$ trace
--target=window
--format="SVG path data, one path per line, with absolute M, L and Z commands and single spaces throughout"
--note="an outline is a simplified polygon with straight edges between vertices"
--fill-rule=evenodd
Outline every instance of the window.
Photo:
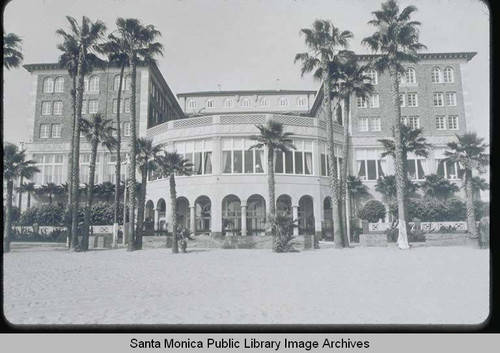
M 433 93 L 433 105 L 436 106 L 444 106 L 444 104 L 443 93 Z
M 62 77 L 58 77 L 55 81 L 55 92 L 60 93 L 64 92 L 64 78 Z
M 440 83 L 441 81 L 441 70 L 439 69 L 440 68 L 434 67 L 431 72 L 431 77 L 432 83 Z
M 445 116 L 437 116 L 436 119 L 436 130 L 446 130 L 445 120 Z
M 224 101 L 224 107 L 227 108 L 233 108 L 234 106 L 234 100 L 229 98 Z
M 443 81 L 446 83 L 453 83 L 454 81 L 454 75 L 453 70 L 451 67 L 447 67 L 444 72 Z
M 459 179 L 458 173 L 459 167 L 457 163 L 453 162 L 449 162 L 445 163 L 443 160 L 445 157 L 444 153 L 446 149 L 442 148 L 443 149 L 435 149 L 434 152 L 435 164 L 436 170 L 436 174 L 446 179 L 450 179 L 454 180 Z
M 53 114 L 56 115 L 62 115 L 63 104 L 62 101 L 55 101 L 53 104 Z
M 370 69 L 367 74 L 367 75 L 370 79 L 370 81 L 373 85 L 377 85 L 378 83 L 378 75 L 376 70 L 374 69 Z
M 61 124 L 52 124 L 52 138 L 60 138 L 61 136 Z
M 83 100 L 82 103 L 82 114 L 87 114 L 88 110 L 88 102 L 87 100 Z
M 279 106 L 283 107 L 287 107 L 289 104 L 288 99 L 284 98 L 280 98 L 279 102 Z
M 95 75 L 94 75 L 90 77 L 89 84 L 89 91 L 94 92 L 100 91 L 99 90 L 99 77 Z
M 328 176 L 329 174 L 329 167 L 330 165 L 328 159 L 328 144 L 324 142 L 320 142 L 319 149 L 320 149 L 321 157 L 321 175 L 324 176 Z M 338 178 L 340 178 L 342 165 L 342 147 L 335 144 L 334 149 L 334 154 L 336 158 L 337 164 L 337 170 Z
M 260 106 L 263 107 L 269 107 L 270 105 L 269 100 L 266 98 L 262 98 L 260 102 Z
M 126 90 L 130 91 L 131 89 L 132 80 L 130 75 L 128 75 L 127 77 L 126 75 L 125 82 L 125 90 Z
M 245 173 L 249 174 L 256 173 L 263 173 L 264 171 L 263 165 L 264 157 L 264 149 L 254 149 L 250 150 L 250 148 L 255 142 L 249 139 L 237 138 L 224 138 L 222 142 L 223 157 L 222 168 L 222 173 Z
M 381 158 L 380 155 L 382 151 L 377 149 L 356 149 L 355 152 L 357 175 L 360 179 L 365 180 L 375 180 L 386 175 L 387 175 L 387 157 Z
M 192 140 L 190 141 L 183 141 L 175 142 L 173 148 L 178 153 L 193 164 L 193 175 L 207 175 L 212 174 L 212 140 Z
M 402 93 L 400 95 L 400 107 L 405 107 L 405 95 L 406 94 Z
M 86 76 L 84 78 L 84 88 L 83 86 L 84 92 L 87 92 L 89 89 L 89 78 L 90 77 Z
M 276 152 L 275 159 L 275 169 L 276 173 L 311 175 L 313 172 L 312 141 L 311 140 L 294 139 L 293 143 L 297 149 L 284 153 L 282 152 Z
M 43 93 L 53 93 L 54 91 L 54 82 L 53 78 L 48 77 L 44 79 L 43 84 Z
M 81 153 L 80 156 L 80 182 L 81 184 L 85 183 L 89 184 L 89 169 L 91 158 L 91 154 L 89 153 Z M 96 168 L 95 179 L 94 181 L 96 184 L 100 182 L 99 180 L 100 158 L 99 153 L 96 157 Z
M 207 99 L 206 106 L 208 108 L 214 108 L 215 106 L 215 101 L 213 99 L 209 99 L 208 101 Z
M 197 102 L 194 100 L 189 100 L 188 103 L 188 108 L 195 109 L 197 106 Z
M 124 136 L 131 136 L 131 123 L 129 122 L 125 122 L 124 125 L 124 133 L 123 131 Z
M 424 180 L 427 173 L 427 161 L 425 158 L 416 156 L 411 153 L 408 153 L 407 168 L 408 176 L 410 180 Z
M 249 98 L 245 98 L 244 100 L 243 98 L 242 105 L 244 107 L 250 107 L 251 105 L 251 100 Z
M 49 154 L 45 155 L 39 154 L 32 157 L 36 162 L 36 167 L 39 167 L 40 172 L 35 174 L 33 179 L 34 183 L 38 185 L 50 183 L 60 184 L 64 181 L 62 180 L 63 164 L 63 154 Z
M 42 115 L 51 115 L 52 113 L 52 102 L 44 101 L 46 102 L 42 102 Z
M 115 75 L 113 83 L 114 81 L 113 87 L 115 91 L 118 91 L 119 89 L 120 79 L 120 75 Z M 122 85 L 122 90 L 123 88 L 123 83 Z
M 369 131 L 368 118 L 364 117 L 360 118 L 358 118 L 358 128 L 360 132 L 364 132 Z
M 113 101 L 113 106 L 112 111 L 113 113 L 117 113 L 118 109 L 118 101 L 119 100 L 115 99 Z M 120 101 L 120 113 L 124 112 L 123 111 L 124 101 L 122 98 Z
M 41 124 L 40 127 L 40 138 L 45 139 L 45 138 L 49 138 L 50 134 L 50 125 L 48 124 Z
M 458 116 L 448 116 L 448 128 L 451 130 L 457 130 L 459 129 Z
M 454 92 L 447 92 L 446 95 L 446 102 L 447 106 L 455 106 L 457 105 L 456 100 L 456 93 Z
M 93 114 L 98 113 L 98 105 L 99 101 L 97 100 L 89 100 L 88 103 L 88 112 L 89 114 Z
M 373 131 L 381 131 L 381 122 L 379 117 L 371 117 L 370 120 L 370 130 Z
M 408 120 L 409 126 L 412 129 L 416 129 L 420 128 L 420 121 L 418 116 L 410 116 Z
M 407 96 L 408 103 L 408 107 L 417 107 L 418 105 L 418 100 L 417 93 L 413 93 L 408 93 Z
M 104 181 L 110 182 L 114 184 L 116 183 L 116 171 L 115 166 L 116 168 L 117 155 L 115 154 L 108 154 L 107 163 L 107 165 L 105 165 L 105 179 Z M 124 153 L 120 153 L 120 161 L 122 165 L 122 166 L 120 169 L 120 178 L 122 182 L 126 179 L 125 176 L 125 168 L 127 167 L 123 166 L 123 165 L 126 161 L 126 154 Z
M 405 116 L 401 116 L 401 124 L 407 126 L 408 126 L 408 118 Z
M 370 107 L 373 108 L 379 108 L 379 94 L 372 94 L 370 98 Z
M 124 101 L 124 112 L 126 113 L 130 113 L 130 98 L 126 98 Z
M 358 95 L 357 100 L 357 107 L 360 108 L 367 108 L 367 101 L 366 97 L 359 97 Z
M 412 68 L 408 68 L 405 72 L 405 79 L 406 83 L 416 83 L 416 79 L 415 70 Z
M 307 106 L 307 101 L 305 97 L 300 97 L 297 102 L 297 105 L 301 107 L 306 106 Z

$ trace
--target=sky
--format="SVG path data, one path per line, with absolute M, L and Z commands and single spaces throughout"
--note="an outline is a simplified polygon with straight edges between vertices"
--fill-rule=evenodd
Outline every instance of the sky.
M 63 40 L 54 33 L 59 28 L 69 29 L 66 16 L 72 16 L 81 21 L 82 16 L 102 21 L 108 26 L 108 34 L 115 29 L 115 22 L 118 17 L 131 17 L 140 19 L 144 24 L 154 24 L 162 34 L 160 41 L 165 45 L 164 56 L 158 60 L 159 68 L 174 93 L 209 90 L 217 90 L 220 83 L 222 90 L 265 89 L 317 89 L 320 85 L 309 76 L 300 77 L 300 65 L 293 62 L 295 53 L 307 51 L 299 29 L 310 27 L 315 19 L 330 19 L 339 29 L 351 31 L 355 34 L 349 48 L 358 53 L 369 53 L 360 41 L 373 33 L 374 27 L 366 23 L 373 18 L 371 12 L 380 9 L 381 0 L 85 0 L 14 0 L 3 8 L 4 31 L 17 33 L 23 40 L 24 64 L 56 62 L 60 53 L 55 46 Z M 489 72 L 489 10 L 480 0 L 401 0 L 400 7 L 414 5 L 419 9 L 412 19 L 421 21 L 420 42 L 427 46 L 427 52 L 479 52 L 468 64 L 473 119 L 467 122 L 467 130 L 476 131 L 489 142 L 490 131 Z M 29 112 L 31 80 L 30 74 L 23 68 L 4 71 L 4 141 L 15 143 L 28 140 L 27 121 Z

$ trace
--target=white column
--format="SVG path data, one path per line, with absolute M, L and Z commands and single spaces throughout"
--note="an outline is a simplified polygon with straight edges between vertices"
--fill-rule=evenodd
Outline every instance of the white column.
M 194 236 L 195 232 L 195 206 L 190 206 L 190 230 L 193 234 Z
M 214 195 L 214 196 L 211 200 L 211 234 L 217 236 L 218 236 L 222 235 L 222 216 L 221 201 L 218 197 Z
M 154 230 L 157 231 L 159 230 L 159 208 L 155 208 L 154 211 Z
M 241 204 L 241 235 L 243 236 L 247 236 L 247 232 L 246 213 L 247 207 L 246 202 L 245 204 Z
M 292 212 L 293 220 L 298 220 L 298 211 L 299 207 L 297 204 L 296 206 L 292 206 Z M 294 236 L 298 236 L 299 234 L 299 230 L 298 226 L 293 228 L 293 234 Z

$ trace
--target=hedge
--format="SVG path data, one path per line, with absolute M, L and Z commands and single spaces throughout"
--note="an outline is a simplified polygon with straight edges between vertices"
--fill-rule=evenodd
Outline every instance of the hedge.
M 359 218 L 363 220 L 367 220 L 373 223 L 377 222 L 381 219 L 385 218 L 386 214 L 386 210 L 384 204 L 377 200 L 369 200 L 359 209 L 357 214 Z

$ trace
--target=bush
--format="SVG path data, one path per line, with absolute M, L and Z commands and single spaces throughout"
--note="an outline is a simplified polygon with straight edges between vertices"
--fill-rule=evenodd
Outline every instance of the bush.
M 358 226 L 358 224 L 355 219 L 351 219 L 350 222 L 350 238 L 351 242 L 355 242 L 358 243 L 359 241 L 359 235 L 362 234 L 362 228 Z
M 464 201 L 454 198 L 450 199 L 446 202 L 427 198 L 422 199 L 409 199 L 407 205 L 408 221 L 412 221 L 414 218 L 418 218 L 423 222 L 436 222 L 459 221 L 466 221 L 466 204 Z M 476 218 L 480 219 L 484 212 L 487 211 L 487 206 L 478 203 L 476 209 Z M 398 208 L 396 202 L 389 205 L 391 214 L 397 218 Z
M 363 206 L 363 207 L 358 210 L 357 216 L 363 220 L 367 220 L 372 223 L 378 222 L 379 219 L 383 219 L 386 215 L 386 211 L 385 207 L 382 202 L 375 200 L 368 200 Z
M 446 204 L 448 211 L 448 215 L 447 219 L 444 220 L 446 221 L 465 221 L 467 216 L 466 215 L 466 204 L 464 201 L 454 198 L 448 200 Z
M 58 226 L 63 224 L 65 211 L 63 207 L 57 205 L 43 204 L 41 205 L 34 206 L 28 209 L 21 215 L 20 220 L 20 225 L 25 226 L 31 226 L 36 223 L 40 226 Z
M 19 208 L 15 206 L 12 206 L 11 213 L 11 218 L 12 224 L 15 224 L 19 221 L 20 217 L 20 213 L 21 215 Z M 3 219 L 5 220 L 6 211 L 6 207 L 4 205 L 3 210 Z
M 39 232 L 35 232 L 28 228 L 21 228 L 20 230 L 14 229 L 12 232 L 12 241 L 25 241 L 48 242 L 65 242 L 67 238 L 68 232 L 65 230 L 59 229 L 55 229 L 49 232 L 43 230 Z

